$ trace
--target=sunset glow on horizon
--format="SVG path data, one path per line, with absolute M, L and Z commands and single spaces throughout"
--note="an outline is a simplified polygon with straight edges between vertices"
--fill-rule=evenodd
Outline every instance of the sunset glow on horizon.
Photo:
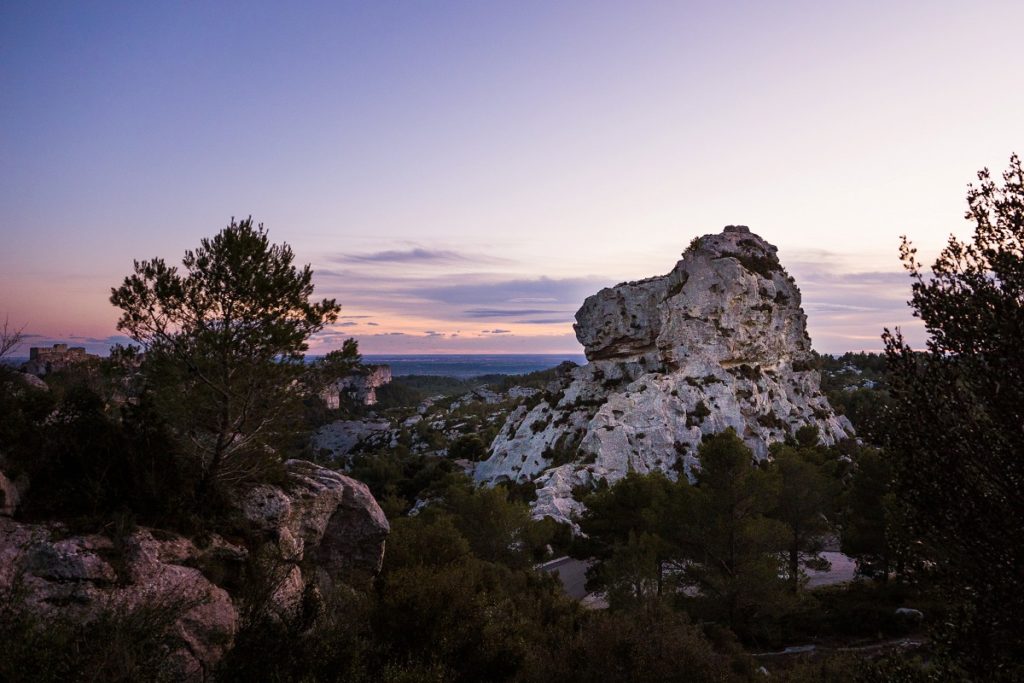
M 782 264 L 797 280 L 817 351 L 880 350 L 882 327 L 900 325 L 915 345 L 924 341 L 923 329 L 909 314 L 909 281 L 898 261 L 899 235 L 907 234 L 929 263 L 951 234 L 966 236 L 964 191 L 982 166 L 1001 173 L 1013 151 L 1024 152 L 1024 96 L 1019 39 L 1024 3 L 1008 2 L 866 3 L 583 3 L 309 3 L 300 9 L 281 3 L 0 3 L 0 315 L 27 333 L 27 347 L 66 341 L 100 352 L 119 340 L 109 294 L 138 260 L 159 256 L 171 263 L 236 217 L 251 216 L 314 268 L 317 296 L 335 297 L 343 307 L 338 323 L 314 340 L 315 354 L 356 336 L 364 353 L 579 353 L 571 322 L 583 299 L 603 287 L 668 272 L 694 237 L 740 223 L 778 247 Z

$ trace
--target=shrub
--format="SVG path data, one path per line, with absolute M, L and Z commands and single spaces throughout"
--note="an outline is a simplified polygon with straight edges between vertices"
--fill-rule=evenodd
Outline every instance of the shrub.
M 466 434 L 458 438 L 449 445 L 448 450 L 449 457 L 456 459 L 465 459 L 474 462 L 485 459 L 488 453 L 486 446 L 479 436 L 472 434 Z
M 191 605 L 184 601 L 151 602 L 135 608 L 112 605 L 102 609 L 92 619 L 84 620 L 62 612 L 43 618 L 34 606 L 28 604 L 19 584 L 15 582 L 14 588 L 0 595 L 0 680 L 12 683 L 63 683 L 67 681 L 170 681 L 176 679 L 169 665 L 173 650 L 184 645 L 176 634 L 175 623 Z

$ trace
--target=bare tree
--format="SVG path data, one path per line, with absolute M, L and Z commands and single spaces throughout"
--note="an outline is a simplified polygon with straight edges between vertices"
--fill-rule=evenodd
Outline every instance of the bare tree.
M 5 316 L 2 330 L 0 330 L 0 360 L 12 353 L 21 346 L 24 340 L 24 326 L 16 329 L 11 327 L 9 323 L 9 317 Z

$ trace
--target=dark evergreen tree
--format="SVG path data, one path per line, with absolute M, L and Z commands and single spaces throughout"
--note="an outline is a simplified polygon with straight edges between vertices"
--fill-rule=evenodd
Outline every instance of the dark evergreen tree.
M 787 545 L 786 526 L 767 516 L 778 497 L 778 487 L 776 479 L 755 463 L 752 452 L 731 428 L 705 439 L 699 449 L 700 469 L 697 475 L 697 495 L 693 515 L 683 522 L 679 536 L 684 555 L 693 559 L 685 568 L 686 578 L 699 592 L 698 604 L 701 614 L 722 621 L 741 637 L 750 636 L 756 622 L 784 608 L 788 602 L 782 554 Z
M 769 516 L 785 525 L 787 572 L 791 591 L 795 593 L 799 590 L 803 574 L 802 567 L 809 560 L 820 559 L 819 553 L 823 548 L 823 537 L 830 527 L 826 514 L 830 509 L 834 496 L 833 483 L 826 475 L 817 459 L 817 452 L 805 444 L 804 448 L 781 447 L 774 450 L 771 471 L 776 476 L 777 496 Z M 816 429 L 812 444 L 817 442 Z M 809 439 L 805 437 L 803 443 L 808 444 Z M 802 435 L 798 432 L 798 443 Z
M 895 539 L 899 537 L 897 526 L 903 521 L 898 517 L 899 506 L 892 488 L 892 468 L 890 460 L 879 450 L 865 447 L 857 452 L 856 467 L 845 495 L 845 517 L 841 537 L 841 547 L 843 552 L 857 560 L 858 572 L 865 576 L 876 577 L 885 582 L 894 568 L 898 546 Z
M 336 319 L 339 307 L 334 300 L 311 301 L 313 290 L 311 267 L 296 268 L 292 249 L 286 244 L 271 244 L 264 228 L 253 224 L 251 218 L 232 223 L 214 237 L 202 240 L 199 249 L 187 251 L 182 261 L 183 272 L 159 258 L 135 263 L 134 271 L 111 295 L 111 302 L 123 312 L 117 326 L 142 345 L 146 353 L 144 372 L 160 413 L 167 417 L 184 451 L 200 466 L 199 496 L 266 474 L 275 462 L 274 447 L 281 443 L 298 396 L 297 385 L 308 337 Z
M 939 635 L 953 664 L 974 680 L 1019 679 L 1024 676 L 1024 532 L 1024 354 L 1024 173 L 1015 154 L 999 185 L 986 168 L 978 174 L 980 185 L 969 187 L 967 219 L 974 224 L 973 239 L 964 242 L 952 237 L 927 274 L 905 237 L 900 255 L 913 280 L 911 306 L 927 328 L 928 340 L 924 352 L 915 353 L 898 331 L 885 331 L 894 418 L 888 441 L 895 458 L 897 497 L 908 506 L 908 522 L 954 610 L 947 630 Z

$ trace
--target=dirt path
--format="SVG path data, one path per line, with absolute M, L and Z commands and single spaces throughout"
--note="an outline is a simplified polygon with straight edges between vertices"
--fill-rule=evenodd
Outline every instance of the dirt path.
M 894 649 L 906 650 L 919 648 L 929 642 L 926 637 L 903 637 L 878 641 L 857 646 L 831 646 L 812 644 L 791 646 L 779 651 L 751 653 L 751 656 L 760 657 L 788 656 L 812 653 L 843 652 L 852 652 L 864 654 Z

